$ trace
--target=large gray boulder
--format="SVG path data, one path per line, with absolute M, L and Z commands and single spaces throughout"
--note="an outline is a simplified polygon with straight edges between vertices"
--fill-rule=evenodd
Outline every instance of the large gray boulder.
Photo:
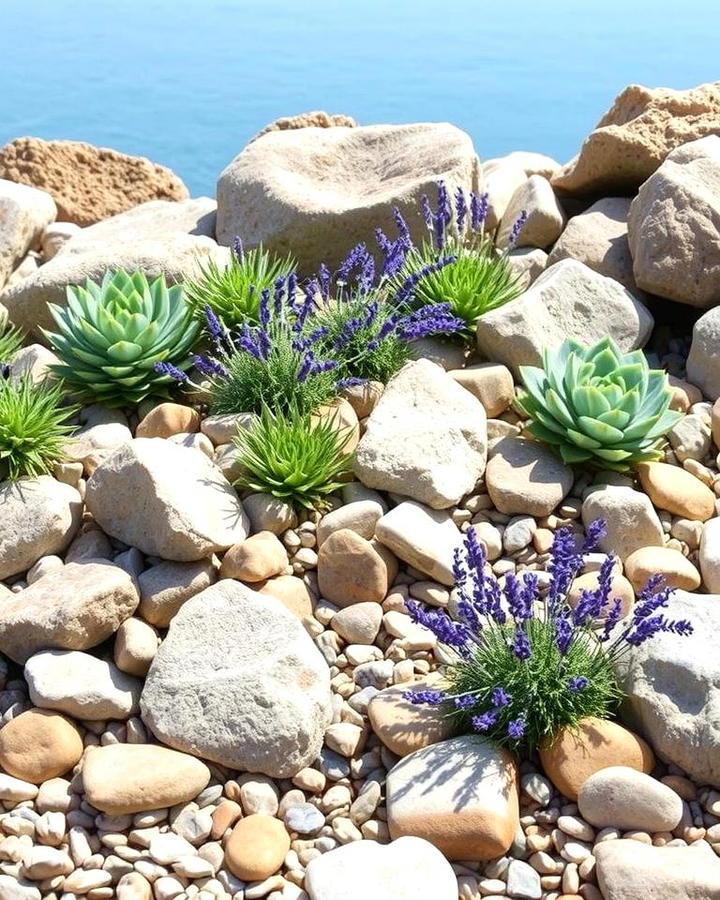
M 504 363 L 512 367 L 541 364 L 543 347 L 556 348 L 568 337 L 590 345 L 611 333 L 621 350 L 629 351 L 643 346 L 651 333 L 654 319 L 645 306 L 617 281 L 602 275 L 580 262 L 565 258 L 549 268 L 517 299 L 485 314 L 479 319 L 477 329 L 477 347 L 486 358 Z
M 167 635 L 151 665 L 141 699 L 142 718 L 159 740 L 170 746 L 242 771 L 259 772 L 275 778 L 289 778 L 315 760 L 322 746 L 324 733 L 332 718 L 330 676 L 326 662 L 300 622 L 275 598 L 257 593 L 239 582 L 224 579 L 188 600 L 173 619 Z
M 642 186 L 631 206 L 628 221 L 629 246 L 633 257 L 635 279 L 640 288 L 666 298 L 702 308 L 714 307 L 720 300 L 720 136 L 711 135 L 676 148 Z
M 98 282 L 109 269 L 142 270 L 151 278 L 164 274 L 169 282 L 176 282 L 197 273 L 200 264 L 213 258 L 223 265 L 228 259 L 228 250 L 218 246 L 211 236 L 214 232 L 215 203 L 207 197 L 179 202 L 152 201 L 84 229 L 67 241 L 56 255 L 32 275 L 8 286 L 0 298 L 7 308 L 11 321 L 43 341 L 40 327 L 52 329 L 53 321 L 47 309 L 48 302 L 64 305 L 66 301 L 66 285 L 83 284 L 87 278 Z
M 720 307 L 716 307 L 707 311 L 696 321 L 693 330 L 691 346 L 687 361 L 687 377 L 690 382 L 700 388 L 706 397 L 713 401 L 720 397 Z
M 293 253 L 303 274 L 313 274 L 323 260 L 334 270 L 354 244 L 363 240 L 371 249 L 375 247 L 374 229 L 381 226 L 389 235 L 397 232 L 391 209 L 397 205 L 405 216 L 416 240 L 422 240 L 427 234 L 418 203 L 422 194 L 435 195 L 437 179 L 443 179 L 450 189 L 478 190 L 480 186 L 480 167 L 469 135 L 447 123 L 423 123 L 407 125 L 377 125 L 362 127 L 307 128 L 269 132 L 254 140 L 221 173 L 217 187 L 218 208 L 217 237 L 220 244 L 229 245 L 238 234 L 249 247 L 261 244 L 275 253 Z
M 15 482 L 0 483 L 0 580 L 26 571 L 42 556 L 58 554 L 68 547 L 80 526 L 82 514 L 82 498 L 76 489 L 46 475 L 36 478 L 25 478 Z
M 55 219 L 57 211 L 56 205 L 50 194 L 32 187 L 0 178 L 0 291 L 11 274 L 30 249 L 39 248 L 42 234 L 46 226 Z
M 222 473 L 201 451 L 158 438 L 138 438 L 120 447 L 101 463 L 88 481 L 85 500 L 88 509 L 104 532 L 149 555 L 177 561 L 192 561 L 204 558 L 244 540 L 249 530 L 249 523 L 235 491 Z
M 422 359 L 409 363 L 391 380 L 367 421 L 365 433 L 356 450 L 354 467 L 357 477 L 367 487 L 396 492 L 436 509 L 452 507 L 465 495 L 472 491 L 485 470 L 487 447 L 486 413 L 480 401 L 435 363 Z
M 671 633 L 661 633 L 630 650 L 620 661 L 619 672 L 628 696 L 623 713 L 630 725 L 647 739 L 661 758 L 680 767 L 696 781 L 720 787 L 720 657 L 717 651 L 717 636 L 720 631 L 720 596 L 693 594 L 677 590 L 664 612 L 670 619 L 687 619 L 692 623 L 694 631 L 690 636 L 679 637 Z

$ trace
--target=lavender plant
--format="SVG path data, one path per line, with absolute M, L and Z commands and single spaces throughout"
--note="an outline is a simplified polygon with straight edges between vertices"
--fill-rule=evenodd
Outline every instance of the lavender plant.
M 473 341 L 478 319 L 484 314 L 517 298 L 523 290 L 520 280 L 511 270 L 507 256 L 514 246 L 527 217 L 524 212 L 515 224 L 507 247 L 502 253 L 496 250 L 491 236 L 486 233 L 485 226 L 488 210 L 488 195 L 470 193 L 469 199 L 459 187 L 454 196 L 454 207 L 444 183 L 439 181 L 437 208 L 433 211 L 427 195 L 422 198 L 423 215 L 431 237 L 419 247 L 413 247 L 406 258 L 406 266 L 417 271 L 442 256 L 453 255 L 453 262 L 419 278 L 414 288 L 414 306 L 419 307 L 430 304 L 449 303 L 452 314 L 464 320 L 463 337 Z
M 278 279 L 285 279 L 295 268 L 295 261 L 289 256 L 275 258 L 261 246 L 245 251 L 240 238 L 235 238 L 228 265 L 222 268 L 213 260 L 202 266 L 200 276 L 186 282 L 184 286 L 187 299 L 196 316 L 202 320 L 208 307 L 230 328 L 240 328 L 246 323 L 259 324 L 260 299 L 264 290 L 272 291 Z
M 663 631 L 683 636 L 693 632 L 689 621 L 668 619 L 663 611 L 672 593 L 656 575 L 640 593 L 631 615 L 621 621 L 621 600 L 611 597 L 613 558 L 608 556 L 600 569 L 597 589 L 582 591 L 578 604 L 572 609 L 567 600 L 569 587 L 583 565 L 583 555 L 596 549 L 605 527 L 600 519 L 588 526 L 586 539 L 579 549 L 569 528 L 557 530 L 549 566 L 550 584 L 541 600 L 537 575 L 528 572 L 522 580 L 509 573 L 502 584 L 487 569 L 484 550 L 471 528 L 466 534 L 463 549 L 456 552 L 454 571 L 458 594 L 457 621 L 442 610 L 422 608 L 415 600 L 406 601 L 413 620 L 429 628 L 457 657 L 447 671 L 447 688 L 405 692 L 412 702 L 444 706 L 460 731 L 475 731 L 525 756 L 549 740 L 563 727 L 575 727 L 585 716 L 609 717 L 623 696 L 615 671 L 615 663 L 624 652 Z

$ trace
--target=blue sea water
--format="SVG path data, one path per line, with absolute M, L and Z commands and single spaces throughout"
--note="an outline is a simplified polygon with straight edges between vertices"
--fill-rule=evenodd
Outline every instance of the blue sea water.
M 530 149 L 569 159 L 620 89 L 631 82 L 685 88 L 719 78 L 720 0 L 513 0 L 107 0 L 0 0 L 0 145 L 19 135 L 77 139 L 147 157 L 172 167 L 196 194 L 213 194 L 217 175 L 257 131 L 275 118 L 313 109 L 349 114 L 364 124 L 379 122 L 451 121 L 469 132 L 482 159 L 519 149 Z

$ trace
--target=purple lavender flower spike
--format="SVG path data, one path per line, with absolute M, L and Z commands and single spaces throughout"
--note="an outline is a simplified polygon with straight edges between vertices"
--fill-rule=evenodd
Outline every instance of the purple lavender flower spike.
M 280 316 L 285 296 L 286 280 L 282 275 L 275 280 L 274 287 L 273 305 L 276 316 Z
M 267 289 L 262 289 L 259 307 L 259 314 L 260 322 L 263 328 L 267 328 L 270 321 L 270 291 Z
M 605 536 L 607 531 L 605 521 L 601 519 L 595 519 L 586 529 L 586 534 L 584 542 L 579 553 L 583 556 L 589 553 L 596 552 L 599 546 L 600 540 Z
M 262 360 L 267 360 L 270 354 L 271 346 L 269 335 L 263 328 L 258 331 L 258 346 Z
M 583 676 L 577 676 L 572 678 L 568 682 L 568 690 L 573 693 L 580 693 L 588 687 L 589 682 L 587 678 Z
M 468 630 L 462 624 L 454 622 L 445 612 L 436 609 L 426 610 L 422 609 L 418 603 L 409 599 L 405 602 L 412 621 L 413 621 L 426 627 L 435 634 L 440 641 L 448 646 L 458 650 L 466 647 L 470 637 Z
M 466 694 L 454 698 L 454 705 L 456 709 L 468 709 L 476 705 L 477 701 L 476 697 L 470 694 Z
M 159 362 L 154 365 L 155 371 L 159 373 L 170 377 L 179 383 L 185 383 L 189 381 L 189 377 L 186 372 L 185 372 L 168 362 Z
M 514 656 L 519 660 L 524 661 L 530 658 L 531 654 L 531 647 L 529 639 L 526 633 L 522 628 L 518 627 L 515 632 L 511 648 Z
M 497 722 L 501 714 L 496 710 L 490 710 L 482 714 L 473 717 L 471 721 L 475 731 L 483 733 L 489 731 Z
M 515 740 L 519 740 L 524 736 L 525 730 L 525 722 L 522 718 L 518 718 L 509 722 L 507 728 L 507 732 L 509 737 Z
M 465 194 L 461 187 L 457 187 L 455 195 L 456 223 L 459 234 L 462 234 L 463 229 L 468 210 Z
M 342 379 L 336 382 L 335 387 L 338 392 L 340 392 L 351 387 L 363 385 L 367 383 L 367 379 L 365 379 L 354 377 L 347 377 L 349 378 Z
M 410 230 L 404 217 L 398 207 L 393 207 L 393 216 L 400 236 L 400 240 L 408 246 L 411 241 Z
M 421 197 L 421 209 L 425 223 L 428 229 L 432 229 L 434 225 L 434 215 L 433 215 L 428 195 L 424 194 Z
M 512 228 L 508 243 L 508 249 L 514 248 L 519 238 L 521 232 L 528 219 L 528 214 L 526 210 L 522 210 Z
M 439 705 L 446 699 L 443 691 L 430 689 L 416 691 L 408 690 L 403 693 L 403 698 L 416 705 Z
M 512 699 L 502 687 L 497 687 L 493 689 L 491 696 L 491 702 L 494 708 L 502 708 L 508 706 Z
M 257 340 L 253 335 L 249 326 L 245 323 L 237 343 L 240 349 L 260 360 L 264 358 Z
M 311 372 L 314 361 L 314 355 L 310 350 L 303 359 L 303 360 L 298 371 L 297 379 L 298 383 L 303 383 Z
M 565 616 L 561 616 L 556 619 L 555 628 L 555 634 L 556 644 L 562 655 L 566 655 L 572 642 L 573 636 L 573 630 L 571 622 Z
M 394 243 L 391 241 L 380 227 L 376 227 L 374 232 L 377 244 L 383 255 L 387 257 L 391 251 Z
M 317 282 L 322 299 L 327 302 L 330 298 L 331 273 L 327 265 L 323 261 L 319 266 Z
M 599 637 L 600 642 L 604 643 L 609 640 L 616 626 L 620 619 L 622 610 L 622 600 L 618 597 L 613 600 L 612 607 L 606 619 L 602 634 Z
M 486 220 L 489 208 L 489 194 L 486 192 L 479 196 L 473 192 L 470 195 L 470 207 L 471 227 L 472 231 L 476 232 L 481 230 Z
M 573 618 L 575 624 L 582 626 L 593 620 L 602 617 L 608 605 L 612 582 L 612 575 L 614 564 L 614 557 L 607 556 L 602 563 L 598 578 L 598 585 L 594 590 L 581 590 L 581 598 L 574 611 Z
M 239 235 L 234 237 L 232 248 L 234 254 L 240 262 L 243 258 L 244 254 L 244 250 L 242 241 Z
M 199 355 L 194 355 L 192 359 L 194 365 L 202 374 L 212 376 L 227 377 L 228 373 L 227 369 L 219 361 L 209 358 L 203 357 Z

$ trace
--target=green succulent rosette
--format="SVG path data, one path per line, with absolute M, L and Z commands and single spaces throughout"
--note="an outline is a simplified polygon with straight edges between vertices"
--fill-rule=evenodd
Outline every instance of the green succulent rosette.
M 650 369 L 641 349 L 624 354 L 609 336 L 591 346 L 585 346 L 571 339 L 566 340 L 557 350 L 544 350 L 543 368 L 523 366 L 519 370 L 526 390 L 520 392 L 517 403 L 531 421 L 525 428 L 530 434 L 553 447 L 567 464 L 584 464 L 624 472 L 641 462 L 656 460 L 661 456 L 662 438 L 682 415 L 669 409 L 672 396 L 665 371 Z
M 118 270 L 106 273 L 100 285 L 88 280 L 84 286 L 68 286 L 67 291 L 67 307 L 49 303 L 49 308 L 57 327 L 58 332 L 44 332 L 62 362 L 52 368 L 81 400 L 100 403 L 109 407 L 136 405 L 147 397 L 167 398 L 172 379 L 154 369 L 157 363 L 167 362 L 184 371 L 191 366 L 189 353 L 199 336 L 201 325 L 196 321 L 179 285 L 168 287 L 162 275 L 150 283 L 144 273 Z

